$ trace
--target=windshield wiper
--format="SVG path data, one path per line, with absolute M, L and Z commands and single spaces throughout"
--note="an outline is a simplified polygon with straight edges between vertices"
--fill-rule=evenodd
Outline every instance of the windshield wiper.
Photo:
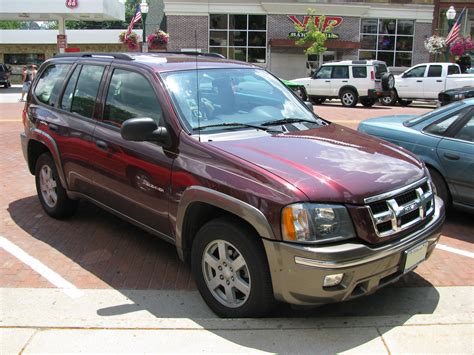
M 264 126 L 268 126 L 286 124 L 290 123 L 305 122 L 321 125 L 325 125 L 327 123 L 319 118 L 319 122 L 315 120 L 310 120 L 302 118 L 282 118 L 284 119 L 280 119 L 266 122 L 261 125 Z
M 193 130 L 201 130 L 209 128 L 220 127 L 242 127 L 253 128 L 265 131 L 270 132 L 282 133 L 282 131 L 265 127 L 258 125 L 249 124 L 236 122 L 230 122 L 228 123 L 223 123 L 207 125 L 202 126 L 194 128 Z

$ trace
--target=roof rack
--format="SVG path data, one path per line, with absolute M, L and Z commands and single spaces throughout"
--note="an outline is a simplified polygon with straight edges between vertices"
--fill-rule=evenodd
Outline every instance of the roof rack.
M 367 60 L 354 60 L 353 59 L 352 64 L 367 64 Z
M 130 60 L 128 61 L 134 60 L 134 57 L 124 53 L 105 53 L 83 52 L 75 52 L 73 53 L 59 53 L 54 56 L 56 58 L 67 57 L 96 58 L 109 58 L 125 60 Z
M 153 55 L 160 54 L 173 54 L 184 55 L 203 56 L 219 58 L 224 58 L 226 57 L 221 54 L 217 53 L 206 53 L 195 51 L 165 51 L 161 52 L 151 52 L 147 53 L 141 52 L 141 54 L 149 54 Z

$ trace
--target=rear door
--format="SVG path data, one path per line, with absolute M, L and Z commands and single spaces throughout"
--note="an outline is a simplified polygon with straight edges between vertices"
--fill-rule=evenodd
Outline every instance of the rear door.
M 172 165 L 174 158 L 174 154 L 154 142 L 137 142 L 127 141 L 122 138 L 120 131 L 123 122 L 129 118 L 146 117 L 153 118 L 160 127 L 166 125 L 162 110 L 162 104 L 161 100 L 164 96 L 156 84 L 157 78 L 145 70 L 118 65 L 111 69 L 103 95 L 102 100 L 104 104 L 102 118 L 98 123 L 94 132 L 95 169 L 94 184 L 100 192 L 97 197 L 98 201 L 119 213 L 146 227 L 150 228 L 166 237 L 170 235 L 170 229 L 168 217 L 168 205 Z
M 338 96 L 341 87 L 348 84 L 349 80 L 349 66 L 339 65 L 337 65 L 333 67 L 333 68 L 331 76 L 331 90 L 330 95 L 333 96 Z
M 426 99 L 430 99 L 434 100 L 438 98 L 439 92 L 444 90 L 446 73 L 447 72 L 443 72 L 443 67 L 441 64 L 431 64 L 429 66 L 424 79 L 424 96 L 422 96 Z M 446 71 L 446 65 L 444 69 Z

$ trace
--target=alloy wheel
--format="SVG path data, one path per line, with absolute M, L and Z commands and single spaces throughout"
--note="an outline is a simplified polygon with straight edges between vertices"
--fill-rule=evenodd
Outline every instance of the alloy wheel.
M 56 206 L 58 198 L 57 191 L 57 183 L 53 175 L 52 169 L 49 166 L 45 165 L 40 169 L 40 188 L 43 199 L 47 206 L 53 208 Z

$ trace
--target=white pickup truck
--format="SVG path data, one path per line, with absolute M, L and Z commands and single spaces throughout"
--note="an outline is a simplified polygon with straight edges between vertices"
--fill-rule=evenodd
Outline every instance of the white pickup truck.
M 414 100 L 437 100 L 439 92 L 449 89 L 458 88 L 469 86 L 474 86 L 474 74 L 461 74 L 460 68 L 457 64 L 449 63 L 423 63 L 412 67 L 400 75 L 395 76 L 395 86 L 391 96 L 386 96 L 382 99 L 382 103 L 386 105 L 392 105 L 396 102 L 403 106 L 407 106 Z

